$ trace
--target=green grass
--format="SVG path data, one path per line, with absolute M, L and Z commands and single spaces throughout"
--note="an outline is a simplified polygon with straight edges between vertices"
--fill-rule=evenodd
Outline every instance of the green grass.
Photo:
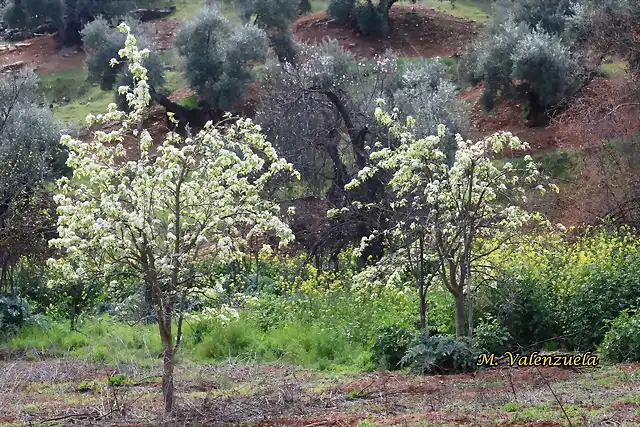
M 67 122 L 72 122 L 83 123 L 88 114 L 94 114 L 106 112 L 108 105 L 115 100 L 112 92 L 104 91 L 98 87 L 86 82 L 85 75 L 83 70 L 77 70 L 68 72 L 50 75 L 42 77 L 40 81 L 40 90 L 44 97 L 47 103 L 54 103 L 54 116 L 60 120 Z M 62 102 L 63 98 L 67 98 L 68 102 Z
M 170 71 L 165 74 L 166 82 L 166 88 L 171 92 L 182 89 L 188 87 L 188 83 L 186 77 L 181 72 L 175 71 Z
M 241 318 L 225 323 L 205 320 L 193 323 L 185 322 L 181 356 L 190 360 L 207 363 L 225 361 L 229 359 L 240 360 L 254 359 L 263 362 L 282 362 L 324 370 L 343 372 L 356 372 L 371 368 L 369 354 L 362 344 L 350 342 L 342 332 L 309 324 L 294 323 L 264 332 L 253 322 Z M 91 318 L 79 323 L 77 331 L 71 331 L 67 322 L 57 322 L 44 326 L 32 324 L 25 327 L 3 346 L 15 351 L 33 352 L 61 357 L 71 357 L 75 359 L 98 361 L 108 363 L 134 363 L 140 366 L 154 366 L 162 350 L 156 324 L 129 326 L 108 317 Z
M 625 61 L 616 61 L 611 63 L 606 64 L 602 64 L 600 68 L 601 72 L 610 78 L 617 78 L 626 76 L 628 72 L 628 63 Z
M 171 15 L 171 19 L 179 21 L 187 21 L 195 17 L 200 9 L 206 4 L 206 0 L 175 0 L 176 11 Z M 223 7 L 223 11 L 225 16 L 230 19 L 238 18 L 238 11 L 231 2 L 224 2 Z
M 46 326 L 29 325 L 25 327 L 8 343 L 8 347 L 14 350 L 32 351 L 87 360 L 102 361 L 108 363 L 130 363 L 134 361 L 139 364 L 145 364 L 154 365 L 161 350 L 159 336 L 156 325 L 136 325 L 132 327 L 105 317 L 90 320 L 80 324 L 77 331 L 70 331 L 68 323 L 56 322 Z
M 424 0 L 422 3 L 440 12 L 449 14 L 456 17 L 482 22 L 487 21 L 491 18 L 491 2 L 486 0 L 455 0 L 453 6 L 450 1 L 436 0 Z
M 199 108 L 198 100 L 196 95 L 195 94 L 190 96 L 183 99 L 178 100 L 177 103 L 182 106 L 188 109 L 195 110 Z

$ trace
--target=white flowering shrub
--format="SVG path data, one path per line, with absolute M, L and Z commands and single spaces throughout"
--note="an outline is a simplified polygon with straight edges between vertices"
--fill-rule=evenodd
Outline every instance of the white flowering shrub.
M 386 254 L 387 261 L 380 263 L 386 270 L 390 280 L 408 270 L 413 275 L 422 300 L 430 283 L 437 278 L 444 287 L 450 291 L 456 302 L 456 332 L 458 336 L 464 335 L 465 297 L 470 304 L 467 310 L 470 335 L 473 329 L 473 277 L 482 270 L 476 264 L 483 259 L 483 253 L 490 253 L 507 242 L 531 221 L 543 221 L 542 215 L 526 210 L 527 188 L 543 193 L 549 188 L 559 190 L 554 184 L 546 184 L 548 178 L 541 174 L 537 165 L 530 156 L 526 156 L 522 167 L 516 167 L 508 162 L 499 165 L 495 158 L 505 150 L 524 150 L 529 146 L 506 131 L 476 142 L 466 141 L 456 134 L 457 149 L 452 163 L 448 162 L 441 142 L 447 130 L 441 124 L 436 135 L 419 138 L 415 136 L 415 119 L 409 116 L 404 123 L 399 122 L 397 108 L 390 114 L 383 109 L 384 101 L 380 100 L 374 115 L 379 123 L 388 128 L 389 136 L 396 144 L 389 147 L 378 142 L 369 157 L 370 163 L 347 185 L 347 189 L 355 189 L 370 179 L 383 174 L 388 176 L 388 198 L 382 202 L 365 205 L 357 202 L 350 206 L 329 213 L 338 214 L 351 210 L 364 211 L 374 208 L 385 212 L 388 220 L 384 227 L 363 238 L 357 253 L 365 249 L 374 238 L 382 237 L 391 250 Z
M 150 98 L 147 71 L 142 64 L 149 51 L 137 49 L 136 40 L 124 23 L 119 29 L 127 34 L 126 46 L 119 54 L 128 61 L 129 70 L 136 78 L 135 88 L 119 88 L 126 95 L 131 107 L 130 113 L 119 112 L 115 104 L 110 104 L 108 113 L 86 118 L 89 125 L 119 122 L 121 127 L 109 132 L 95 130 L 92 140 L 84 142 L 65 135 L 60 142 L 69 150 L 68 164 L 73 170 L 73 177 L 57 181 L 58 237 L 49 243 L 63 251 L 64 257 L 49 261 L 70 281 L 82 280 L 87 275 L 108 275 L 126 267 L 136 272 L 140 281 L 150 288 L 162 340 L 164 364 L 163 389 L 166 410 L 171 411 L 173 402 L 173 361 L 176 350 L 172 330 L 172 322 L 177 298 L 196 284 L 195 265 L 203 254 L 218 262 L 228 262 L 243 254 L 250 238 L 271 232 L 283 246 L 293 239 L 293 233 L 279 217 L 279 205 L 263 196 L 270 179 L 282 174 L 296 175 L 293 166 L 280 157 L 260 132 L 260 128 L 247 119 L 230 122 L 225 129 L 208 122 L 198 134 L 185 139 L 170 131 L 162 141 L 154 139 L 146 129 L 137 129 L 148 109 Z M 125 150 L 122 140 L 130 132 L 135 138 L 137 145 Z

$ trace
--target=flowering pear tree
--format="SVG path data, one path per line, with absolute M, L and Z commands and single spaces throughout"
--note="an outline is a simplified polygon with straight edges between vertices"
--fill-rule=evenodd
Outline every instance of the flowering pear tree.
M 519 235 L 526 224 L 532 221 L 544 221 L 540 214 L 526 210 L 528 187 L 543 193 L 548 189 L 558 190 L 540 171 L 530 155 L 525 156 L 521 168 L 499 160 L 507 149 L 524 150 L 529 146 L 508 132 L 497 133 L 478 142 L 466 141 L 456 134 L 457 150 L 453 161 L 448 161 L 442 142 L 447 129 L 441 124 L 437 135 L 419 139 L 414 136 L 415 119 L 408 117 L 405 124 L 399 123 L 397 110 L 390 114 L 382 109 L 384 103 L 381 99 L 374 115 L 379 123 L 387 127 L 392 146 L 384 147 L 378 142 L 370 155 L 370 165 L 362 169 L 356 178 L 347 185 L 347 189 L 353 189 L 375 176 L 387 182 L 389 193 L 384 206 L 377 205 L 377 209 L 385 209 L 390 220 L 386 228 L 362 239 L 360 251 L 375 237 L 383 236 L 399 270 L 409 267 L 415 278 L 421 302 L 421 328 L 425 328 L 425 291 L 432 279 L 438 278 L 453 296 L 455 303 L 456 336 L 465 336 L 465 294 L 467 301 L 468 336 L 473 336 L 473 310 L 474 278 L 486 272 L 487 264 L 482 262 L 487 256 Z M 373 207 L 357 203 L 346 209 L 366 210 Z
M 126 268 L 134 272 L 151 291 L 163 349 L 163 392 L 165 411 L 172 411 L 174 355 L 177 349 L 172 331 L 172 320 L 177 297 L 194 285 L 194 264 L 204 255 L 222 263 L 242 255 L 250 238 L 268 232 L 276 235 L 281 246 L 293 240 L 293 233 L 279 217 L 279 205 L 262 196 L 271 179 L 282 174 L 297 175 L 292 166 L 277 155 L 275 150 L 250 120 L 242 119 L 223 128 L 214 126 L 210 121 L 197 135 L 184 139 L 170 131 L 160 143 L 140 126 L 150 100 L 146 69 L 141 65 L 149 51 L 138 49 L 129 28 L 123 24 L 118 28 L 127 35 L 126 45 L 118 54 L 128 62 L 129 71 L 137 78 L 135 88 L 121 87 L 120 92 L 126 95 L 132 110 L 128 113 L 117 111 L 116 104 L 110 104 L 108 114 L 87 117 L 89 124 L 121 122 L 120 128 L 110 132 L 94 131 L 92 142 L 83 142 L 64 135 L 61 142 L 69 151 L 68 165 L 73 169 L 73 178 L 58 180 L 58 237 L 49 244 L 64 250 L 64 256 L 52 262 L 72 283 L 90 274 L 110 274 Z M 122 143 L 127 134 L 134 134 L 138 146 L 125 149 Z

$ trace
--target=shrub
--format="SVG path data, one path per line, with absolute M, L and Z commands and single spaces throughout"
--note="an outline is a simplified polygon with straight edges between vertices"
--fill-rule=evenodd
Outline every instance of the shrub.
M 356 2 L 355 0 L 331 0 L 328 6 L 327 11 L 327 15 L 333 19 L 339 24 L 343 25 L 347 24 L 352 21 L 352 10 L 354 9 Z
M 615 363 L 628 362 L 640 362 L 640 311 L 635 311 L 624 310 L 615 320 L 611 322 L 608 332 L 604 335 L 604 340 L 600 348 L 600 352 L 605 359 Z
M 540 30 L 531 30 L 525 25 L 509 21 L 497 27 L 494 33 L 487 34 L 482 42 L 473 45 L 467 57 L 469 70 L 468 77 L 473 81 L 478 81 L 481 77 L 484 82 L 484 91 L 481 97 L 482 104 L 488 110 L 492 109 L 494 99 L 499 93 L 503 96 L 525 98 L 528 102 L 530 111 L 538 113 L 561 102 L 565 98 L 573 94 L 578 87 L 580 71 L 576 57 L 559 37 L 548 34 Z
M 474 343 L 475 347 L 484 352 L 499 354 L 503 354 L 509 348 L 509 344 L 512 342 L 512 338 L 507 328 L 499 324 L 497 320 L 489 316 L 487 318 L 479 323 L 475 329 L 474 334 Z
M 60 0 L 11 0 L 4 10 L 4 20 L 11 28 L 27 28 L 31 29 L 48 22 L 59 24 L 62 16 L 62 6 Z
M 30 314 L 30 309 L 28 303 L 23 299 L 17 296 L 0 296 L 0 339 L 4 334 L 4 337 L 17 333 L 24 324 L 28 321 Z
M 532 29 L 538 28 L 550 34 L 560 35 L 564 33 L 567 26 L 573 15 L 573 6 L 575 2 L 568 0 L 499 0 L 494 5 L 494 9 L 496 13 L 496 20 L 502 22 L 510 20 L 516 23 L 523 23 Z
M 202 329 L 197 330 L 198 338 L 202 340 L 196 351 L 198 356 L 204 359 L 224 360 L 230 357 L 244 356 L 250 353 L 250 350 L 256 348 L 258 341 L 257 331 L 254 326 L 245 321 L 238 321 L 227 324 L 220 323 L 214 324 L 209 323 L 206 328 L 206 334 L 202 339 Z
M 416 333 L 415 329 L 397 324 L 393 325 L 382 325 L 375 329 L 375 334 L 376 338 L 371 350 L 371 354 L 372 362 L 383 369 L 394 370 L 400 368 L 400 362 L 407 351 Z
M 536 30 L 525 36 L 516 46 L 512 54 L 513 68 L 510 76 L 516 80 L 528 82 L 528 90 L 536 95 L 542 107 L 552 106 L 560 102 L 562 98 L 576 90 L 576 74 L 578 67 L 576 60 L 567 46 L 557 37 Z
M 384 32 L 383 28 L 387 23 L 381 13 L 376 8 L 365 2 L 358 2 L 350 14 L 355 18 L 355 20 L 361 33 L 365 35 L 377 35 Z
M 197 92 L 199 99 L 205 102 L 212 108 L 229 109 L 234 102 L 244 97 L 248 84 L 252 81 L 251 66 L 265 61 L 268 44 L 265 32 L 254 25 L 238 26 L 231 23 L 218 8 L 206 7 L 192 20 L 184 24 L 177 35 L 175 42 L 179 54 L 186 59 L 186 74 L 192 88 Z
M 410 366 L 413 373 L 420 374 L 452 374 L 465 372 L 475 370 L 477 358 L 479 351 L 475 349 L 472 342 L 467 338 L 461 338 L 457 339 L 450 336 L 431 336 L 427 334 L 421 334 L 415 344 L 410 348 L 401 361 L 402 366 Z
M 536 280 L 514 272 L 507 272 L 498 281 L 495 287 L 486 288 L 478 295 L 477 302 L 478 313 L 485 313 L 486 317 L 495 321 L 485 326 L 493 328 L 504 328 L 516 344 L 524 346 L 533 346 L 549 339 L 563 335 L 561 326 L 557 320 L 557 305 L 554 290 L 546 280 Z M 483 333 L 481 328 L 478 333 Z
M 116 28 L 112 28 L 109 22 L 104 19 L 99 18 L 85 26 L 82 32 L 82 38 L 87 55 L 85 62 L 89 81 L 99 83 L 103 90 L 115 89 L 122 84 L 131 86 L 133 79 L 125 66 L 111 66 L 110 61 L 114 58 L 119 59 L 119 52 L 125 42 L 126 36 Z M 157 53 L 153 53 L 144 61 L 144 65 L 148 70 L 149 84 L 158 88 L 164 84 L 164 66 Z M 127 24 L 131 27 L 141 48 L 150 48 L 152 28 L 137 21 L 127 20 Z M 126 103 L 120 99 L 120 104 Z

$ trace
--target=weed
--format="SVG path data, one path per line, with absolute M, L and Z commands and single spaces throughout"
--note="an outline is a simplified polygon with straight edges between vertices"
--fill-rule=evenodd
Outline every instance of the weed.
M 501 410 L 507 412 L 517 412 L 521 410 L 523 406 L 521 403 L 517 402 L 508 402 L 502 406 Z

